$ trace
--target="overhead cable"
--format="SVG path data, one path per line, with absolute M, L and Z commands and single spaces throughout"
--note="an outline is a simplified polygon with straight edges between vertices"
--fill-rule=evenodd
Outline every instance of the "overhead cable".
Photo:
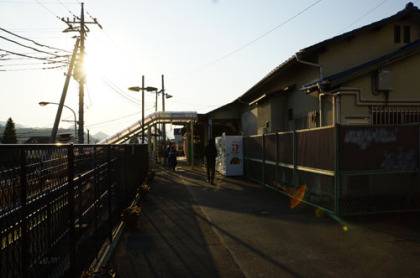
M 305 12 L 321 2 L 323 0 L 317 0 L 316 2 L 310 5 L 296 14 L 291 17 L 275 27 L 252 40 L 238 48 L 234 50 L 207 64 L 189 73 L 189 74 L 193 74 L 204 69 L 213 65 L 233 55 L 247 47 L 266 36 L 283 26 L 299 16 Z
M 40 57 L 30 56 L 25 54 L 14 52 L 8 50 L 2 49 L 0 47 L 0 51 L 3 51 L 7 53 L 23 57 L 34 59 L 41 60 L 50 61 L 54 62 L 53 58 Z M 56 56 L 55 58 L 69 57 L 67 55 L 65 56 Z
M 51 55 L 58 57 L 61 57 L 56 54 L 58 53 L 45 52 L 47 51 L 40 50 L 36 48 L 31 47 L 20 43 L 5 37 L 1 36 L 0 37 L 0 38 L 13 43 L 23 47 L 26 48 L 33 50 L 37 52 L 38 52 Z
M 70 51 L 54 47 L 49 46 L 47 45 L 41 44 L 31 39 L 26 38 L 16 34 L 3 28 L 0 28 L 1 31 L 8 33 L 17 37 L 21 39 L 29 41 L 39 46 L 44 47 L 55 50 L 64 51 L 62 52 L 70 53 Z

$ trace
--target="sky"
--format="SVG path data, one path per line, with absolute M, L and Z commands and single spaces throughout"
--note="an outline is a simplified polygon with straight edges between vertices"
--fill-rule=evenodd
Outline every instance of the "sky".
M 231 102 L 243 94 L 275 68 L 300 50 L 327 39 L 393 15 L 404 8 L 409 0 L 152 0 L 84 0 L 85 21 L 93 22 L 95 17 L 102 28 L 95 24 L 90 24 L 86 42 L 85 70 L 87 75 L 84 103 L 85 132 L 89 130 L 91 135 L 101 131 L 111 136 L 141 119 L 141 93 L 129 91 L 127 87 L 142 86 L 142 75 L 146 85 L 161 89 L 163 74 L 165 91 L 174 97 L 165 100 L 166 111 L 193 111 L 205 113 Z M 0 121 L 6 121 L 10 116 L 15 123 L 29 127 L 47 128 L 53 126 L 58 105 L 39 106 L 39 101 L 59 102 L 63 91 L 67 69 L 65 59 L 56 56 L 70 55 L 74 47 L 77 33 L 63 33 L 68 26 L 60 18 L 72 18 L 81 14 L 81 1 L 65 0 L 0 0 Z M 77 83 L 72 79 L 64 102 L 78 114 L 79 100 Z M 145 116 L 156 110 L 155 92 L 145 92 Z M 70 109 L 64 108 L 60 127 L 73 128 L 73 115 Z M 157 107 L 158 111 L 162 110 L 161 95 Z M 54 53 L 54 59 L 44 60 L 34 58 L 52 57 Z M 419 0 L 413 0 L 417 7 Z

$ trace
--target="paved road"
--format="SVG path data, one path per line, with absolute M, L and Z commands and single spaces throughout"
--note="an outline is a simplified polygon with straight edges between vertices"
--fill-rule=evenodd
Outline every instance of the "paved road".
M 396 215 L 361 217 L 355 217 L 337 221 L 327 215 L 317 217 L 313 208 L 301 205 L 291 211 L 289 207 L 289 200 L 283 195 L 241 177 L 224 177 L 218 174 L 215 187 L 205 182 L 204 169 L 196 167 L 192 170 L 181 163 L 177 172 L 159 171 L 147 200 L 141 204 L 143 209 L 137 226 L 125 230 L 109 262 L 110 266 L 116 270 L 118 277 L 383 277 L 418 277 L 420 270 L 420 225 L 418 215 Z M 347 232 L 343 228 L 343 224 L 348 227 Z

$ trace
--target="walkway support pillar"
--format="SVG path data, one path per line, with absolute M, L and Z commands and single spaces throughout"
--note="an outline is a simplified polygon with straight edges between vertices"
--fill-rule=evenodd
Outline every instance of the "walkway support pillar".
M 191 140 L 190 138 L 191 144 L 191 169 L 195 168 L 194 167 L 194 129 L 193 125 L 194 121 L 192 120 L 190 121 L 191 133 Z

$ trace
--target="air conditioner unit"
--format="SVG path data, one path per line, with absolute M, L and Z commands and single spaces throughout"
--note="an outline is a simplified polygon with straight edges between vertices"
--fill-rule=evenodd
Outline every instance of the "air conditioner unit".
M 386 69 L 382 70 L 378 70 L 375 82 L 376 81 L 375 87 L 376 91 L 388 91 L 393 90 L 393 74 L 392 70 Z

